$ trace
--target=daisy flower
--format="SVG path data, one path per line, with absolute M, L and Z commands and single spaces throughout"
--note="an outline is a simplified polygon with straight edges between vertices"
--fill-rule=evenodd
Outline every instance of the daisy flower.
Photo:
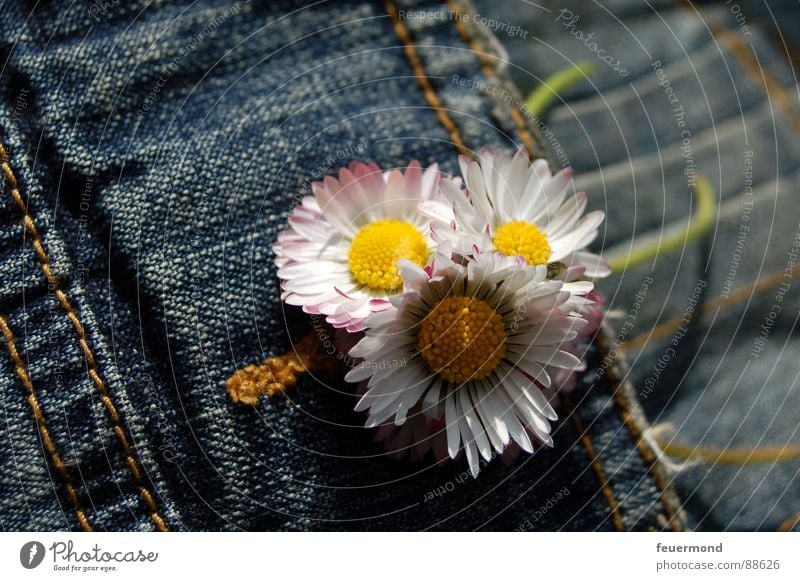
M 440 174 L 436 163 L 422 172 L 419 162 L 413 160 L 404 172 L 399 170 L 383 171 L 374 163 L 355 162 L 339 171 L 338 179 L 330 176 L 312 184 L 313 196 L 306 196 L 289 217 L 290 228 L 280 234 L 274 248 L 285 303 L 301 307 L 306 313 L 323 315 L 334 327 L 356 332 L 363 329 L 363 320 L 371 313 L 390 308 L 389 297 L 402 291 L 402 281 L 397 265 L 397 259 L 404 259 L 421 267 L 428 262 L 436 246 L 430 237 L 429 220 L 417 211 L 418 203 L 439 199 Z
M 399 262 L 406 292 L 391 299 L 396 308 L 371 315 L 366 321 L 366 334 L 349 354 L 364 360 L 347 374 L 346 379 L 352 382 L 366 381 L 367 389 L 355 407 L 357 411 L 368 410 L 367 428 L 390 422 L 402 427 L 410 413 L 422 413 L 428 418 L 444 421 L 448 456 L 454 459 L 463 448 L 473 477 L 478 475 L 481 457 L 487 461 L 514 441 L 528 453 L 539 443 L 552 446 L 549 421 L 558 418 L 543 391 L 551 386 L 550 368 L 578 369 L 581 360 L 561 348 L 563 343 L 574 339 L 586 322 L 578 313 L 589 302 L 584 295 L 592 290 L 592 283 L 548 280 L 546 266 L 529 267 L 520 259 L 489 252 L 479 253 L 465 262 L 452 260 L 450 245 L 442 243 L 432 265 L 425 269 L 407 259 Z
M 583 192 L 568 198 L 572 185 L 572 171 L 568 167 L 553 175 L 546 160 L 538 159 L 531 164 L 524 149 L 515 153 L 487 147 L 482 149 L 476 162 L 461 156 L 459 160 L 466 191 L 462 190 L 460 180 L 442 179 L 441 188 L 447 204 L 433 200 L 421 203 L 420 211 L 431 218 L 434 240 L 451 242 L 456 253 L 467 256 L 473 252 L 473 248 L 492 249 L 505 255 L 522 257 L 530 265 L 548 265 L 552 277 L 574 280 L 581 277 L 604 277 L 611 273 L 606 260 L 584 249 L 596 238 L 604 215 L 603 211 L 594 211 L 582 216 L 587 204 L 587 195 Z

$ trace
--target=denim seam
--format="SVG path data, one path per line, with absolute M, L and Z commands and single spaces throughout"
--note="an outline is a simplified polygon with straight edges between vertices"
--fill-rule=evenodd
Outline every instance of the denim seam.
M 455 28 L 481 64 L 482 70 L 487 79 L 497 79 L 496 65 L 493 59 L 486 53 L 482 44 L 471 35 L 465 23 L 459 18 L 461 11 L 455 0 L 445 0 L 449 8 L 454 15 Z M 510 106 L 512 120 L 516 127 L 520 139 L 532 158 L 544 157 L 536 145 L 532 135 L 527 126 L 519 106 Z
M 620 515 L 618 503 L 606 477 L 606 471 L 600 455 L 596 453 L 588 431 L 581 429 L 579 431 L 580 437 L 590 463 L 594 470 L 603 491 L 604 497 L 610 507 L 615 529 L 621 531 L 626 529 Z M 630 433 L 636 444 L 637 449 L 642 457 L 659 491 L 659 496 L 664 506 L 668 517 L 669 511 L 667 502 L 664 496 L 664 490 L 663 483 L 655 473 L 643 450 L 641 437 L 641 433 L 635 434 L 626 418 L 630 419 L 630 413 L 625 404 L 617 396 L 619 389 L 614 388 L 614 400 L 624 424 Z M 576 428 L 583 425 L 581 420 L 572 412 L 573 424 L 577 420 Z M 454 19 L 463 25 L 463 19 Z M 456 0 L 446 0 L 449 5 Z M 531 155 L 535 157 L 535 152 L 528 150 Z M 670 523 L 673 519 L 665 517 Z M 602 352 L 602 347 L 598 345 L 598 349 Z M 479 55 L 477 60 L 481 60 Z
M 0 313 L 0 328 L 4 336 L 9 355 L 14 365 L 18 376 L 27 394 L 26 400 L 32 412 L 41 441 L 49 457 L 51 463 L 65 485 L 68 500 L 72 506 L 78 521 L 83 531 L 90 532 L 94 530 L 89 522 L 73 482 L 69 467 L 63 460 L 51 435 L 35 389 L 16 346 L 15 336 L 4 316 Z
M 800 69 L 800 52 L 797 46 L 791 37 L 785 36 L 774 21 L 770 22 L 765 16 L 753 11 L 749 6 L 743 6 L 743 12 L 747 11 L 747 18 L 759 24 L 769 36 L 776 50 L 782 57 L 786 59 L 786 64 L 790 70 L 796 70 Z
M 387 11 L 393 22 L 395 32 L 405 48 L 407 58 L 419 81 L 427 101 L 436 112 L 438 119 L 451 134 L 455 148 L 463 155 L 469 155 L 469 151 L 465 146 L 456 126 L 445 110 L 441 106 L 441 102 L 425 72 L 424 68 L 414 47 L 410 33 L 401 20 L 396 6 L 393 0 L 386 0 L 385 5 Z M 581 440 L 588 458 L 598 477 L 604 496 L 611 510 L 612 519 L 617 530 L 625 530 L 620 517 L 618 504 L 605 476 L 605 471 L 599 457 L 594 451 L 590 436 L 582 435 Z M 530 156 L 536 156 L 535 152 L 528 149 Z M 578 425 L 582 425 L 578 417 Z
M 712 18 L 708 18 L 708 28 L 713 38 L 720 41 L 731 53 L 751 80 L 764 94 L 768 102 L 774 103 L 789 121 L 795 133 L 800 134 L 800 117 L 791 97 L 784 87 L 752 57 L 738 34 L 732 31 Z M 772 276 L 763 277 L 757 280 L 752 287 L 750 295 L 762 286 L 769 288 Z M 700 13 L 693 5 L 683 2 L 686 11 L 691 8 Z M 791 518 L 786 521 L 790 523 L 789 528 L 785 530 L 791 530 L 800 520 L 796 521 L 791 525 Z M 782 523 L 780 531 L 785 529 L 781 528 L 787 523 Z
M 440 123 L 450 135 L 453 145 L 461 155 L 470 156 L 470 152 L 464 143 L 457 126 L 442 103 L 425 71 L 424 67 L 415 47 L 411 34 L 400 17 L 399 12 L 394 0 L 386 0 L 384 6 L 392 22 L 395 34 L 403 45 L 407 59 L 430 107 L 435 113 Z
M 88 343 L 86 330 L 76 313 L 66 294 L 61 288 L 58 278 L 51 269 L 49 257 L 43 246 L 39 232 L 19 191 L 17 181 L 4 146 L 0 142 L 0 160 L 2 160 L 2 168 L 9 185 L 11 196 L 23 215 L 23 223 L 32 240 L 32 244 L 45 277 L 54 290 L 55 295 L 78 335 L 80 347 L 86 360 L 89 374 L 111 419 L 116 437 L 121 446 L 125 462 L 133 477 L 135 485 L 150 511 L 149 516 L 159 531 L 169 531 L 167 523 L 160 513 L 153 497 L 145 485 L 140 468 L 133 454 L 134 450 L 130 443 L 122 425 L 118 411 L 99 372 L 94 355 Z
M 606 473 L 605 469 L 599 456 L 595 451 L 589 431 L 584 425 L 572 403 L 571 398 L 568 394 L 563 394 L 562 400 L 580 440 L 583 445 L 592 467 L 600 484 L 602 492 L 611 510 L 610 516 L 614 527 L 616 531 L 621 532 L 626 530 L 624 522 L 621 516 L 619 503 L 615 496 Z
M 607 372 L 610 387 L 613 391 L 613 396 L 620 418 L 634 440 L 636 447 L 659 491 L 659 495 L 664 511 L 664 517 L 671 528 L 675 531 L 679 531 L 683 529 L 678 512 L 670 504 L 665 493 L 670 484 L 666 482 L 658 467 L 658 459 L 648 444 L 643 441 L 642 430 L 632 415 L 627 397 L 623 394 L 626 384 L 622 379 L 625 375 L 619 371 L 618 366 L 622 360 L 618 359 L 615 363 L 609 367 Z M 609 356 L 605 335 L 598 334 L 596 344 L 599 352 L 604 358 Z
M 734 56 L 750 78 L 764 93 L 768 100 L 774 102 L 787 118 L 795 132 L 800 134 L 800 118 L 792 103 L 792 98 L 783 86 L 766 70 L 751 58 L 748 51 L 737 34 L 727 29 L 719 30 L 714 22 L 711 27 L 713 34 Z
M 664 517 L 673 530 L 681 530 L 682 526 L 679 518 L 667 499 L 667 487 L 657 465 L 656 457 L 642 438 L 642 431 L 632 414 L 627 401 L 621 391 L 624 387 L 623 383 L 619 380 L 620 376 L 616 363 L 611 369 L 613 373 L 609 374 L 612 382 L 608 387 L 613 390 L 613 398 L 620 417 L 635 443 L 637 450 L 648 469 L 650 475 L 659 491 L 659 497 L 665 512 Z M 608 355 L 604 340 L 599 334 L 596 344 L 601 356 Z M 471 8 L 471 3 L 467 0 L 446 0 L 448 4 L 457 2 Z M 525 125 L 530 127 L 530 119 L 522 118 Z M 596 460 L 601 468 L 603 467 L 602 461 L 598 456 Z M 464 19 L 456 19 L 457 22 L 464 22 Z M 591 462 L 592 455 L 588 454 Z M 459 9 L 460 13 L 465 10 Z
M 777 529 L 777 532 L 791 532 L 795 530 L 800 524 L 800 511 L 785 520 L 781 523 Z
M 699 10 L 684 0 L 685 10 L 695 9 L 706 24 L 714 41 L 719 40 L 733 55 L 754 84 L 764 93 L 768 101 L 775 103 L 789 121 L 796 133 L 800 134 L 800 116 L 794 106 L 791 96 L 781 84 L 752 56 L 738 34 L 730 30 L 720 23 L 713 17 L 703 18 L 703 10 Z
M 718 297 L 703 304 L 697 311 L 696 317 L 701 317 L 717 311 L 721 313 L 745 300 L 756 297 L 776 287 L 784 280 L 786 268 L 780 268 L 778 271 L 763 275 L 751 284 L 745 284 L 737 288 L 724 297 Z M 681 327 L 684 316 L 679 315 L 655 326 L 648 332 L 644 332 L 622 343 L 621 350 L 626 351 L 643 348 L 649 345 L 652 341 L 656 341 L 669 336 Z

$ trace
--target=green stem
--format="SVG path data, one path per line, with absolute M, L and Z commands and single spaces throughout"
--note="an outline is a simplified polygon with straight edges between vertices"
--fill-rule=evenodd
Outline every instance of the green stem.
M 572 86 L 586 78 L 596 70 L 593 63 L 589 61 L 582 61 L 560 71 L 545 79 L 542 84 L 530 93 L 526 100 L 526 107 L 529 112 L 536 116 L 540 116 L 548 107 L 557 95 Z
M 687 228 L 663 239 L 659 242 L 634 250 L 626 255 L 609 259 L 612 270 L 616 272 L 638 266 L 653 259 L 660 254 L 668 254 L 683 247 L 687 244 L 703 235 L 713 225 L 717 210 L 716 195 L 710 183 L 705 177 L 698 175 L 693 191 L 697 205 L 695 214 Z

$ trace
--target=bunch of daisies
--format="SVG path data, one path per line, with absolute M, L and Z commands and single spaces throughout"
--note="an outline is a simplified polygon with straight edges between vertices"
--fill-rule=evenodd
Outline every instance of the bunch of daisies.
M 431 450 L 438 459 L 466 456 L 473 477 L 495 455 L 534 451 L 538 446 L 552 446 L 550 422 L 558 418 L 553 406 L 557 392 L 567 388 L 582 364 L 581 347 L 599 323 L 599 298 L 589 279 L 609 275 L 608 263 L 585 248 L 595 239 L 605 214 L 599 211 L 585 213 L 587 195 L 573 192 L 571 169 L 552 174 L 545 159 L 531 162 L 523 150 L 515 153 L 485 147 L 476 160 L 460 157 L 461 178 L 442 175 L 435 164 L 424 171 L 416 160 L 404 170 L 383 171 L 375 164 L 356 163 L 313 184 L 313 195 L 305 197 L 289 218 L 290 227 L 280 234 L 274 249 L 285 302 L 325 318 L 329 324 L 358 339 L 348 354 L 357 362 L 345 378 L 359 385 L 360 398 L 355 409 L 367 413 L 366 426 L 378 428 L 378 435 L 393 453 L 422 455 Z

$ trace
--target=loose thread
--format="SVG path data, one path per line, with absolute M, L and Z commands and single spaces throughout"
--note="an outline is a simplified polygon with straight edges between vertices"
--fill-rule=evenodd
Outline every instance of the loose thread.
M 666 434 L 674 432 L 674 426 L 667 422 L 654 425 L 644 431 L 641 438 L 647 443 L 654 452 L 668 473 L 672 475 L 678 474 L 699 464 L 699 461 L 695 458 L 688 458 L 681 462 L 675 462 L 665 450 L 663 442 L 666 440 Z
M 793 461 L 800 458 L 800 445 L 779 445 L 750 448 L 720 448 L 706 447 L 682 444 L 673 442 L 669 435 L 675 433 L 675 428 L 673 424 L 666 422 L 652 426 L 649 432 L 649 436 L 662 453 L 673 457 L 688 460 L 690 465 L 695 465 L 701 463 L 711 463 L 725 465 L 746 465 L 760 463 L 772 463 Z
M 779 532 L 790 532 L 794 530 L 800 523 L 800 512 L 796 513 L 798 514 L 793 515 L 782 522 L 779 526 L 777 530 Z
M 705 463 L 710 463 L 722 465 L 748 465 L 762 463 L 776 463 L 793 461 L 800 458 L 800 446 L 796 445 L 776 446 L 767 446 L 755 448 L 715 448 L 695 446 L 669 442 L 659 442 L 665 454 L 678 458 L 694 460 L 700 460 Z
M 687 228 L 683 229 L 652 244 L 638 248 L 629 253 L 610 257 L 609 261 L 612 271 L 619 272 L 634 268 L 661 255 L 667 255 L 682 248 L 707 233 L 713 225 L 717 213 L 716 194 L 709 181 L 704 176 L 698 175 L 693 191 L 697 206 L 695 214 L 691 219 Z
M 526 100 L 526 107 L 531 114 L 541 116 L 559 94 L 590 76 L 596 71 L 592 62 L 582 61 L 559 71 L 545 79 L 539 86 L 530 93 Z
M 294 346 L 293 350 L 285 354 L 268 358 L 262 364 L 251 364 L 235 372 L 226 382 L 227 391 L 232 401 L 237 404 L 254 406 L 258 404 L 262 395 L 270 397 L 283 393 L 288 388 L 295 385 L 301 376 L 308 371 L 329 371 L 336 367 L 336 361 L 320 351 L 320 344 L 317 332 L 311 331 L 307 336 Z

